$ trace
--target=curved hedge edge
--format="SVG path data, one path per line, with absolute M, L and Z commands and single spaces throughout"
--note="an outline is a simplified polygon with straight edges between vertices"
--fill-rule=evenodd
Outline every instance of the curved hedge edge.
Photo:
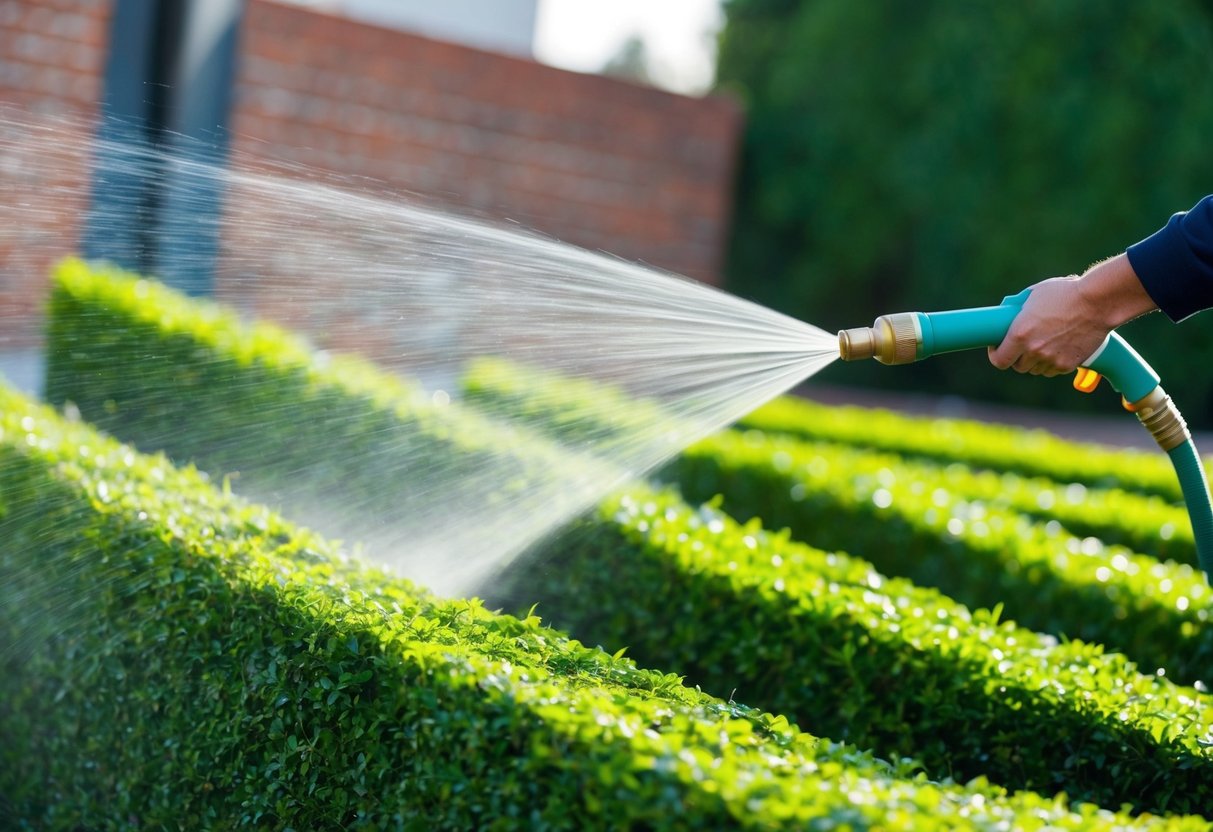
M 4 481 L 0 567 L 24 581 L 42 580 L 42 593 L 27 583 L 0 608 L 67 599 L 55 620 L 0 616 L 9 638 L 24 637 L 20 672 L 0 676 L 0 755 L 8 758 L 0 780 L 36 823 L 59 827 L 116 822 L 194 828 L 235 824 L 299 828 L 472 828 L 495 822 L 539 828 L 702 828 L 705 824 L 778 829 L 807 821 L 924 830 L 980 823 L 1082 829 L 1128 828 L 1209 829 L 1200 818 L 1135 818 L 1027 793 L 1009 796 L 981 781 L 960 787 L 912 779 L 863 753 L 801 734 L 784 721 L 717 701 L 623 660 L 585 649 L 534 623 L 488 613 L 475 603 L 435 601 L 406 582 L 351 567 L 324 542 L 262 510 L 219 495 L 196 475 L 140 455 L 0 388 L 0 476 Z
M 742 520 L 760 516 L 768 527 L 788 527 L 794 537 L 827 549 L 846 549 L 863 555 L 883 571 L 936 587 L 974 608 L 1004 606 L 1010 616 L 1032 629 L 1103 644 L 1148 667 L 1163 667 L 1171 678 L 1188 683 L 1207 675 L 1213 656 L 1213 632 L 1206 625 L 1213 607 L 1213 596 L 1202 574 L 1191 566 L 1171 564 L 1066 534 L 1064 530 L 948 492 L 945 481 L 894 457 L 883 459 L 869 452 L 848 452 L 838 446 L 807 446 L 795 440 L 731 432 L 709 438 L 688 449 L 668 470 L 689 500 L 704 500 L 723 494 L 725 510 Z
M 1116 450 L 1097 444 L 1071 442 L 1044 432 L 967 420 L 912 416 L 881 409 L 831 405 L 785 396 L 763 405 L 739 421 L 739 426 L 808 440 L 838 442 L 911 456 L 1042 477 L 1065 483 L 1075 482 L 1098 488 L 1115 487 L 1126 491 L 1156 495 L 1175 502 L 1183 498 L 1173 467 L 1166 455 L 1156 451 Z M 1213 458 L 1205 457 L 1206 470 L 1213 470 Z
M 1213 717 L 1213 702 L 1199 692 L 1138 671 L 1125 657 L 1076 641 L 1061 644 L 982 611 L 973 612 L 935 591 L 883 576 L 863 561 L 810 548 L 763 530 L 756 520 L 742 526 L 708 505 L 695 511 L 674 495 L 637 488 L 602 508 L 582 529 L 574 544 L 561 543 L 510 577 L 502 593 L 528 603 L 538 601 L 548 618 L 589 643 L 625 645 L 638 660 L 675 669 L 706 689 L 788 714 L 801 724 L 891 756 L 912 755 L 932 774 L 966 778 L 984 775 L 1009 788 L 1067 792 L 1073 798 L 1113 806 L 1130 803 L 1139 811 L 1199 811 L 1213 804 L 1213 754 L 1205 745 Z
M 618 482 L 624 476 L 607 462 L 445 400 L 435 399 L 399 378 L 353 356 L 315 356 L 302 340 L 268 323 L 248 324 L 220 306 L 188 297 L 152 281 L 71 260 L 60 265 L 54 276 L 48 332 L 47 391 L 52 404 L 73 403 L 86 418 L 126 441 L 198 464 L 219 478 L 234 472 L 233 484 L 240 493 L 286 509 L 332 535 L 361 542 L 377 552 L 477 549 L 508 545 L 499 528 L 515 529 L 519 517 L 557 521 L 589 506 L 603 492 L 600 483 Z M 469 488 L 481 513 L 480 525 L 457 525 L 449 521 L 451 499 L 471 501 Z M 425 576 L 445 590 L 457 591 L 461 573 L 478 573 L 479 563 L 469 562 L 454 570 Z

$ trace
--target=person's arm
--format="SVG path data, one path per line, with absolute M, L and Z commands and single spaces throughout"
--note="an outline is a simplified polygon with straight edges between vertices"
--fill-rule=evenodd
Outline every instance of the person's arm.
M 1171 319 L 1178 322 L 1204 309 L 1213 308 L 1213 195 L 1204 197 L 1191 211 L 1174 214 L 1163 228 L 1128 249 L 1127 254 L 1145 289 Z
M 1176 322 L 1204 309 L 1213 308 L 1213 194 L 1202 199 L 1191 211 L 1174 215 L 1162 229 L 1121 254 L 1095 265 L 1082 275 L 1050 279 L 1032 287 L 1032 293 L 1001 344 L 989 351 L 991 363 L 1001 369 L 1013 368 L 1020 372 L 1052 376 L 1072 371 L 1093 353 L 1112 329 L 1142 314 L 1160 308 Z

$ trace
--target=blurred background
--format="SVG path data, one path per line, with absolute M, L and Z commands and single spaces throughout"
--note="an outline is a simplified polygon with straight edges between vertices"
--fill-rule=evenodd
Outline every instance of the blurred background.
M 112 139 L 174 149 L 212 164 L 274 162 L 334 173 L 364 190 L 413 196 L 712 283 L 830 330 L 868 324 L 880 313 L 992 304 L 1038 279 L 1076 272 L 1146 236 L 1213 189 L 1213 5 L 1195 0 L 1117 4 L 1080 2 L 858 3 L 842 0 L 677 0 L 598 3 L 567 0 L 0 0 L 0 104 Z M 107 172 L 103 162 L 68 142 L 49 148 L 62 181 L 34 182 L 16 155 L 0 158 L 0 189 L 23 188 L 21 233 L 4 235 L 0 251 L 0 370 L 29 388 L 37 386 L 42 302 L 49 264 L 73 249 L 159 276 L 191 293 L 225 295 L 212 261 L 224 256 L 219 232 L 224 193 L 180 195 L 166 178 Z M 1018 407 L 1114 412 L 1117 400 L 1107 388 L 1088 398 L 1068 391 L 1068 379 L 1043 380 L 994 371 L 974 353 L 893 369 L 872 364 L 832 366 L 812 386 L 880 389 L 873 401 L 894 401 L 894 393 L 938 394 Z M 1178 327 L 1156 314 L 1122 330 L 1158 371 L 1190 423 L 1213 428 L 1213 332 L 1202 315 Z M 373 317 L 354 315 L 328 332 L 329 346 L 354 349 L 373 339 Z M 101 233 L 114 210 L 137 219 L 128 236 Z M 239 298 L 253 312 L 272 305 L 273 298 Z

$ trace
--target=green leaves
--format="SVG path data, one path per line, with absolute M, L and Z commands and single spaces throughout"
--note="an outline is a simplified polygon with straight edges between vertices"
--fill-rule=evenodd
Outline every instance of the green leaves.
M 1129 803 L 1141 810 L 1204 810 L 1210 760 L 1203 740 L 1213 714 L 1204 692 L 1176 686 L 1095 645 L 1043 636 L 1004 620 L 1004 611 L 1022 624 L 1124 646 L 1180 679 L 1203 673 L 1209 649 L 1202 635 L 1208 587 L 1191 568 L 1165 564 L 1046 527 L 1005 506 L 1064 486 L 924 462 L 849 445 L 801 441 L 791 435 L 845 429 L 823 407 L 777 402 L 785 435 L 727 432 L 689 448 L 665 473 L 686 495 L 713 501 L 694 511 L 673 494 L 635 488 L 540 557 L 501 592 L 526 603 L 540 597 L 550 619 L 590 643 L 629 645 L 629 653 L 645 663 L 677 669 L 703 688 L 793 717 L 818 732 L 871 747 L 884 757 L 912 756 L 930 773 L 990 777 L 1006 786 L 1067 794 L 1113 806 Z M 880 439 L 903 435 L 910 442 L 951 426 L 850 409 L 849 414 Z M 801 538 L 868 556 L 884 568 L 961 593 L 969 608 L 937 592 L 880 573 L 867 561 L 790 542 L 788 534 L 764 531 L 761 521 L 788 526 Z M 498 367 L 472 374 L 479 398 L 510 397 L 524 410 L 526 393 L 516 369 Z M 1123 509 L 1140 499 L 1124 493 L 1112 506 L 1089 505 L 1088 521 L 1110 531 L 1130 528 Z M 580 410 L 579 423 L 591 425 L 596 401 L 569 387 L 566 401 L 550 401 L 556 414 Z M 982 446 L 979 426 L 968 426 L 974 435 L 966 452 L 998 453 L 999 445 Z M 1016 439 L 1022 447 L 1047 438 L 1005 431 L 1006 457 Z M 1103 455 L 1128 472 L 1135 457 Z M 749 520 L 743 527 L 721 512 L 722 507 Z

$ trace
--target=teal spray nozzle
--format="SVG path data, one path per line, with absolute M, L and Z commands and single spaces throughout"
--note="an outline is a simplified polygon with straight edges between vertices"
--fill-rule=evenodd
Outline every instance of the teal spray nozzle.
M 1159 383 L 1159 376 L 1121 336 L 1111 332 L 1098 350 L 1078 369 L 1073 386 L 1083 392 L 1092 392 L 1104 376 L 1122 396 L 1125 408 L 1135 413 L 1174 464 L 1192 524 L 1200 565 L 1208 581 L 1213 574 L 1213 506 L 1201 461 L 1183 417 Z M 928 313 L 900 313 L 878 317 L 872 326 L 839 331 L 839 346 L 842 360 L 874 358 L 884 364 L 904 364 L 948 352 L 999 345 L 1031 292 L 1027 289 L 996 306 Z

